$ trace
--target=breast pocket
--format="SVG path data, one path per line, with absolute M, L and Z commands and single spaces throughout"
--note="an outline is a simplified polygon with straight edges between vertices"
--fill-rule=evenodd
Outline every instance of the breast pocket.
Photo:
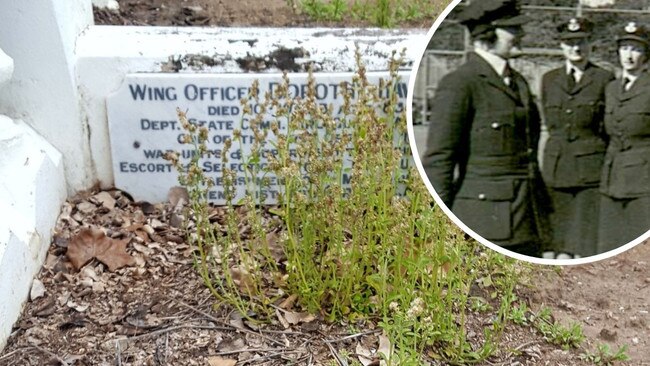
M 600 123 L 600 119 L 603 118 L 604 105 L 603 102 L 596 100 L 592 100 L 588 101 L 583 101 L 577 105 L 576 104 L 575 111 L 576 115 L 579 116 L 576 120 L 577 127 L 584 128 L 588 128 L 596 126 Z
M 513 152 L 516 144 L 515 137 L 515 132 L 514 117 L 513 113 L 500 112 L 495 113 L 481 118 L 474 121 L 473 130 L 472 147 L 475 152 L 491 155 L 507 154 Z

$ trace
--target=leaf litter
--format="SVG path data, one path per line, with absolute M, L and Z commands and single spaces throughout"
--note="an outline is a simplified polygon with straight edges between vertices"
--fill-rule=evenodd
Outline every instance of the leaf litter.
M 393 347 L 378 327 L 377 319 L 361 320 L 353 324 L 325 322 L 319 315 L 306 313 L 298 306 L 296 295 L 286 294 L 276 303 L 276 317 L 265 322 L 251 321 L 232 309 L 217 305 L 193 266 L 194 248 L 186 243 L 180 221 L 187 196 L 181 189 L 176 188 L 169 193 L 170 202 L 159 204 L 136 202 L 126 193 L 118 190 L 82 193 L 64 203 L 44 265 L 36 280 L 34 295 L 25 305 L 22 315 L 12 329 L 7 345 L 0 355 L 0 365 L 205 365 L 214 366 L 243 365 L 299 365 L 350 364 L 355 361 L 365 365 L 384 365 L 388 359 L 396 360 Z M 540 353 L 582 366 L 575 352 L 560 350 L 544 343 L 540 336 L 526 328 L 509 326 L 502 343 L 505 351 L 533 341 L 539 351 L 533 356 L 503 352 L 508 361 L 526 365 L 538 364 Z M 482 334 L 487 314 L 469 313 L 467 322 L 470 334 Z M 268 232 L 265 241 L 276 260 L 283 260 L 277 232 Z M 251 283 L 251 273 L 232 267 L 243 293 Z M 212 207 L 211 220 L 218 221 L 225 217 L 224 208 Z M 506 362 L 498 354 L 484 365 Z M 250 235 L 250 228 L 242 224 L 241 235 Z M 269 221 L 278 218 L 269 212 Z M 242 217 L 246 210 L 238 210 Z

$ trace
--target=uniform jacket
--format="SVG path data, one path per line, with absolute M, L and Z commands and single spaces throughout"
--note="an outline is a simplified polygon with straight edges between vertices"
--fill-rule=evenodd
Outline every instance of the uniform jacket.
M 614 198 L 624 199 L 650 196 L 650 73 L 646 71 L 639 76 L 628 92 L 623 90 L 621 80 L 616 80 L 607 85 L 606 92 L 606 105 L 605 128 L 610 140 L 606 154 L 603 168 L 600 188 L 602 193 Z
M 539 114 L 529 90 L 528 84 L 517 71 L 511 77 L 518 91 L 513 91 L 484 59 L 473 53 L 469 53 L 467 62 L 456 70 L 446 75 L 439 83 L 433 103 L 427 146 L 422 162 L 428 178 L 441 199 L 459 218 L 470 217 L 476 218 L 473 223 L 463 222 L 487 239 L 507 239 L 508 228 L 499 229 L 495 225 L 510 225 L 510 208 L 522 179 L 528 177 L 532 166 L 536 170 L 536 148 L 540 129 Z M 475 204 L 468 205 L 463 201 L 463 208 L 454 207 L 454 201 L 461 200 L 476 200 Z M 458 212 L 461 210 L 471 210 L 471 212 Z
M 542 172 L 546 185 L 555 188 L 588 187 L 598 186 L 601 174 L 606 145 L 604 134 L 605 87 L 615 78 L 612 73 L 589 63 L 585 69 L 581 79 L 571 88 L 565 66 L 550 71 L 542 77 L 542 102 L 545 122 L 549 133 L 549 138 L 545 145 L 542 163 Z

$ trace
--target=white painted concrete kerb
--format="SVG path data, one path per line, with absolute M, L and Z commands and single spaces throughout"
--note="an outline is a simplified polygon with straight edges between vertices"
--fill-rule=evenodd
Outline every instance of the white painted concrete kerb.
M 52 231 L 62 203 L 66 196 L 66 191 L 61 154 L 22 121 L 15 121 L 5 116 L 0 115 L 0 174 L 3 178 L 0 184 L 0 250 L 0 316 L 0 349 L 3 348 L 14 322 L 19 316 L 33 279 L 40 269 L 52 238 Z
M 22 121 L 17 121 L 0 114 L 0 184 L 0 349 L 2 349 L 11 331 L 13 323 L 19 316 L 34 276 L 40 269 L 51 240 L 53 227 L 66 194 L 66 187 L 61 154 L 29 126 Z M 0 88 L 4 87 L 12 77 L 14 66 L 13 60 L 0 49 Z

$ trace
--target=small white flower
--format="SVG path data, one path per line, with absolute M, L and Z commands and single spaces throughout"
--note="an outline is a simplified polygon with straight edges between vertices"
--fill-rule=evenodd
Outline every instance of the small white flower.
M 394 301 L 389 304 L 389 310 L 393 312 L 395 312 L 399 311 L 399 304 L 396 302 Z

